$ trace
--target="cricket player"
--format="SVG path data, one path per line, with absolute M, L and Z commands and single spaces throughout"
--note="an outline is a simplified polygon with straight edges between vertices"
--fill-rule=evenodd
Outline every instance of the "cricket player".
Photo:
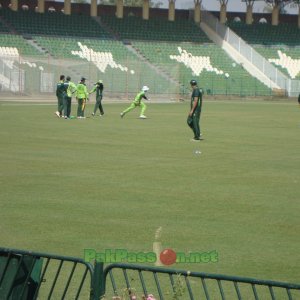
M 137 94 L 134 100 L 131 104 L 127 109 L 120 113 L 121 118 L 123 118 L 125 114 L 129 112 L 138 106 L 142 107 L 141 108 L 140 117 L 141 119 L 145 119 L 147 118 L 144 114 L 147 107 L 145 103 L 141 100 L 143 99 L 150 100 L 150 99 L 146 97 L 145 93 L 150 90 L 148 86 L 143 86 L 141 91 Z
M 190 109 L 188 116 L 187 121 L 188 126 L 191 128 L 194 134 L 194 138 L 190 141 L 198 141 L 202 140 L 200 131 L 200 117 L 202 106 L 202 91 L 198 88 L 196 80 L 191 80 L 190 83 L 192 90 L 191 100 Z
M 77 114 L 77 118 L 85 118 L 84 115 L 84 113 L 86 102 L 88 99 L 88 95 L 87 88 L 85 82 L 86 79 L 83 77 L 82 76 L 81 80 L 77 86 L 76 96 L 78 103 Z
M 58 117 L 62 117 L 62 113 L 64 106 L 63 101 L 64 103 L 64 99 L 66 92 L 66 88 L 64 84 L 65 80 L 65 76 L 64 75 L 60 75 L 60 80 L 57 84 L 56 90 L 56 94 L 58 102 L 58 105 L 57 110 L 55 113 Z
M 76 91 L 77 89 L 75 83 L 71 82 L 71 77 L 69 76 L 67 76 L 64 84 L 66 89 L 66 93 L 64 99 L 64 118 L 66 119 L 70 118 L 71 108 L 71 102 L 72 96 Z
M 104 81 L 100 80 L 95 84 L 94 88 L 88 93 L 90 94 L 96 91 L 96 102 L 94 108 L 94 112 L 93 110 L 92 116 L 95 116 L 97 110 L 99 107 L 100 112 L 100 116 L 104 115 L 104 112 L 102 104 L 103 92 L 104 87 L 103 82 Z

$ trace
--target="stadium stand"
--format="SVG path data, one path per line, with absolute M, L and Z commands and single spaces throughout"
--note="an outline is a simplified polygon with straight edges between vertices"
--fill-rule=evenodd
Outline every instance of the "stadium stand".
M 293 79 L 300 79 L 300 47 L 296 47 L 272 46 L 265 47 L 256 45 L 254 45 L 255 50 L 266 58 L 288 76 Z
M 249 25 L 245 24 L 241 22 L 231 22 L 226 24 L 243 39 L 250 44 L 271 45 L 271 46 L 276 45 L 296 46 L 300 46 L 300 31 L 296 25 L 284 23 L 280 24 L 277 26 L 272 26 L 271 24 L 265 23 L 262 24 L 260 23 Z
M 3 33 L 8 33 L 9 32 L 9 28 L 6 26 L 2 20 L 1 15 L 0 16 L 0 32 Z
M 228 93 L 241 95 L 241 87 L 246 95 L 264 94 L 268 95 L 270 92 L 269 88 L 264 85 L 250 75 L 240 66 L 234 63 L 221 48 L 213 44 L 173 43 L 159 43 L 135 41 L 133 43 L 134 47 L 152 63 L 161 67 L 169 75 L 179 79 L 182 84 L 189 81 L 189 78 L 194 77 L 199 81 L 201 86 L 207 93 L 220 94 L 224 94 Z
M 93 18 L 83 15 L 65 15 L 61 13 L 48 13 L 40 14 L 30 11 L 23 11 L 15 12 L 8 9 L 2 9 L 2 16 L 19 34 L 29 34 L 36 35 L 40 34 L 45 35 L 68 36 L 92 37 L 105 39 L 111 37 L 108 32 L 103 29 Z
M 44 54 L 29 44 L 27 42 L 23 37 L 18 35 L 12 34 L 1 34 L 0 37 L 0 47 L 13 47 L 17 48 L 20 55 L 35 56 L 43 56 Z
M 266 58 L 290 78 L 295 79 L 300 79 L 300 30 L 296 25 L 283 23 L 277 26 L 273 26 L 268 23 L 248 25 L 238 22 L 233 22 L 228 24 L 232 30 L 236 32 L 243 39 L 250 44 L 251 44 L 256 51 Z
M 210 41 L 203 31 L 196 26 L 194 22 L 185 20 L 177 20 L 173 22 L 160 18 L 152 18 L 148 20 L 144 20 L 138 17 L 126 17 L 122 20 L 112 16 L 102 16 L 101 20 L 106 26 L 110 27 L 113 32 L 117 33 L 120 38 L 126 40 L 145 40 L 168 41 L 190 41 L 200 43 L 205 43 Z
M 20 55 L 41 57 L 47 56 L 48 61 L 39 60 L 37 65 L 42 66 L 44 73 L 53 73 L 56 79 L 64 68 L 67 73 L 76 78 L 80 78 L 80 73 L 103 79 L 112 83 L 109 88 L 113 92 L 122 92 L 134 93 L 144 82 L 153 87 L 152 91 L 160 94 L 183 93 L 187 90 L 190 78 L 194 78 L 200 81 L 203 88 L 208 94 L 267 95 L 271 94 L 271 89 L 254 78 L 245 71 L 242 66 L 238 65 L 219 47 L 213 44 L 203 31 L 192 21 L 182 19 L 171 22 L 166 19 L 156 17 L 146 21 L 136 16 L 119 19 L 113 16 L 105 15 L 97 19 L 82 15 L 65 15 L 61 13 L 51 13 L 39 14 L 32 11 L 22 11 L 14 12 L 8 9 L 1 9 L 1 19 L 20 35 L 1 35 L 0 44 L 18 48 Z M 32 69 L 29 72 L 38 73 L 40 68 Z M 32 41 L 36 43 L 36 47 L 32 47 Z M 30 44 L 26 39 L 32 39 Z M 33 75 L 38 79 L 38 74 Z

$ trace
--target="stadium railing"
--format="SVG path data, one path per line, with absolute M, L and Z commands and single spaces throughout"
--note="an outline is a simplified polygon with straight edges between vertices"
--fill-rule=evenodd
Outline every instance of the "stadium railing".
M 267 280 L 203 273 L 183 270 L 169 269 L 162 267 L 154 267 L 146 265 L 139 265 L 124 263 L 113 263 L 104 267 L 103 262 L 95 262 L 94 265 L 79 258 L 69 257 L 14 249 L 0 248 L 0 291 L 1 299 L 83 299 L 97 300 L 102 299 L 146 299 L 151 293 L 156 300 L 171 299 L 223 299 L 241 299 L 263 299 L 282 300 L 287 299 L 291 300 L 300 298 L 300 285 Z
M 250 62 L 266 76 L 272 81 L 278 85 L 281 89 L 286 90 L 289 96 L 297 96 L 299 92 L 299 89 L 293 89 L 300 86 L 300 81 L 296 80 L 291 80 L 274 66 L 265 58 L 261 55 L 252 47 L 248 44 L 239 36 L 235 33 L 228 27 L 221 23 L 211 14 L 207 11 L 203 9 L 202 12 L 202 21 L 220 36 L 224 40 L 227 42 L 237 51 Z

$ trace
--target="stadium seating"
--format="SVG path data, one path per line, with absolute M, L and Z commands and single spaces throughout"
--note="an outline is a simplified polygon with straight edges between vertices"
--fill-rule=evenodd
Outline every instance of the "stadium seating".
M 2 21 L 0 16 L 0 32 L 7 33 L 9 32 L 9 29 Z
M 234 31 L 246 41 L 253 46 L 255 50 L 271 62 L 281 71 L 289 77 L 293 79 L 300 79 L 300 68 L 299 64 L 300 54 L 300 31 L 296 25 L 286 24 L 280 24 L 277 26 L 273 26 L 268 23 L 248 25 L 238 22 L 229 23 L 230 28 Z
M 214 44 L 204 44 L 181 43 L 145 42 L 137 41 L 132 43 L 136 49 L 152 63 L 160 67 L 172 77 L 179 78 L 182 85 L 188 85 L 189 79 L 194 78 L 200 82 L 200 86 L 208 93 L 221 94 L 231 93 L 229 94 L 240 94 L 242 89 L 246 95 L 264 94 L 266 95 L 270 93 L 270 89 L 247 73 L 241 66 L 235 64 L 233 60 L 229 58 L 223 50 Z
M 121 19 L 111 16 L 102 16 L 100 20 L 122 39 L 135 40 L 146 40 L 169 41 L 186 41 L 202 43 L 211 42 L 202 30 L 193 22 L 185 20 L 177 20 L 173 22 L 160 18 L 152 18 L 148 20 L 144 20 L 139 17 L 126 17 Z
M 279 45 L 296 46 L 300 46 L 300 31 L 296 25 L 288 24 L 280 24 L 277 26 L 273 26 L 270 24 L 259 24 L 261 23 L 256 24 L 248 25 L 241 22 L 233 22 L 228 24 L 229 27 L 246 41 L 250 44 L 271 45 Z
M 18 32 L 22 34 L 35 34 L 63 36 L 76 36 L 85 37 L 106 38 L 110 37 L 109 33 L 102 28 L 96 21 L 88 16 L 80 15 L 65 15 L 61 13 L 48 13 L 40 14 L 30 11 L 22 11 L 16 12 L 6 9 L 2 13 L 2 17 Z
M 256 51 L 266 58 L 284 73 L 288 76 L 293 79 L 300 79 L 300 47 L 268 46 L 264 46 L 266 47 L 255 45 L 254 47 Z
M 10 47 L 17 48 L 20 55 L 33 56 L 44 56 L 44 54 L 29 44 L 27 43 L 25 39 L 18 35 L 8 34 L 1 34 L 0 37 L 0 47 Z
M 19 35 L 0 35 L 0 46 L 16 47 L 21 55 L 46 57 L 38 60 L 37 65 L 41 67 L 45 73 L 52 73 L 56 79 L 62 72 L 71 75 L 76 81 L 83 75 L 91 80 L 90 85 L 97 78 L 101 78 L 110 83 L 109 89 L 114 92 L 123 92 L 134 93 L 144 84 L 149 85 L 154 93 L 164 94 L 185 93 L 189 88 L 189 82 L 191 78 L 197 79 L 206 92 L 212 94 L 265 95 L 270 93 L 271 89 L 248 74 L 240 65 L 236 65 L 222 49 L 212 43 L 200 28 L 191 21 L 185 20 L 177 20 L 173 22 L 160 18 L 154 18 L 146 21 L 139 17 L 127 17 L 120 19 L 113 16 L 101 16 L 101 22 L 97 22 L 91 17 L 79 15 L 67 16 L 61 13 L 50 13 L 40 14 L 30 11 L 23 11 L 15 12 L 8 10 L 2 10 L 1 18 L 20 34 L 29 35 L 48 55 L 40 52 Z M 27 69 L 39 79 L 41 69 L 23 65 L 22 69 Z M 133 45 L 138 55 L 125 46 L 124 42 Z M 139 54 L 145 58 L 139 58 Z

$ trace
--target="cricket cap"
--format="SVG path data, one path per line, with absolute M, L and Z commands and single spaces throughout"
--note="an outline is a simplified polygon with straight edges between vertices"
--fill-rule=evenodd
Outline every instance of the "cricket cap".
M 142 91 L 147 92 L 149 89 L 149 87 L 147 86 L 143 86 L 142 89 Z
M 190 81 L 190 85 L 194 86 L 197 85 L 197 81 L 193 79 Z

